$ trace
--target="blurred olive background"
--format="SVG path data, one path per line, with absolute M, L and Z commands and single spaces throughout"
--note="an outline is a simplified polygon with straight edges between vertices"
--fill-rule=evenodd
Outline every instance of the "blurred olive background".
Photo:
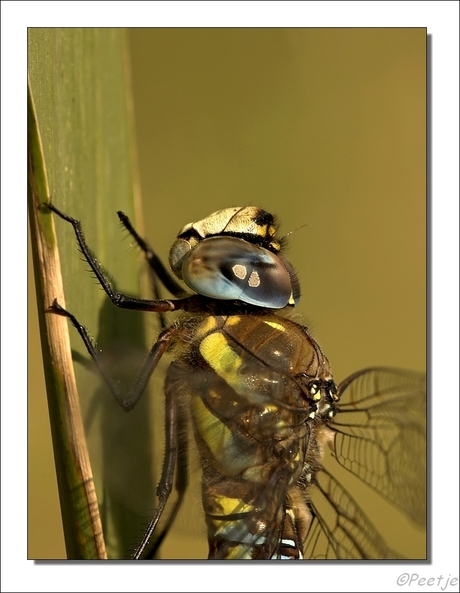
M 300 277 L 303 295 L 298 309 L 328 357 L 338 382 L 357 369 L 375 365 L 425 370 L 426 354 L 426 29 L 198 29 L 132 29 L 128 31 L 139 166 L 147 238 L 165 260 L 176 233 L 184 224 L 201 218 L 220 208 L 254 204 L 279 215 L 282 234 L 290 233 L 288 254 Z M 29 558 L 65 558 L 49 430 L 32 281 L 29 281 L 29 384 L 35 393 L 29 404 L 29 520 Z

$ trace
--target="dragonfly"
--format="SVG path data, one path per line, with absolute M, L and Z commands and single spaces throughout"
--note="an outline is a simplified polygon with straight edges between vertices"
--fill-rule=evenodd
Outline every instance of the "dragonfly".
M 208 559 L 221 560 L 379 559 L 400 558 L 337 476 L 336 467 L 348 470 L 417 525 L 424 526 L 426 516 L 426 375 L 401 369 L 377 367 L 360 370 L 338 384 L 334 380 L 329 361 L 308 329 L 293 315 L 300 296 L 300 285 L 293 266 L 284 254 L 286 239 L 280 236 L 277 218 L 259 207 L 234 207 L 220 210 L 199 221 L 183 226 L 171 248 L 168 269 L 123 213 L 118 211 L 119 220 L 142 250 L 153 278 L 171 293 L 171 298 L 142 299 L 117 292 L 86 242 L 82 224 L 50 203 L 48 209 L 72 226 L 79 248 L 105 293 L 116 307 L 160 314 L 163 326 L 129 392 L 124 394 L 109 373 L 86 328 L 55 300 L 49 310 L 68 319 L 78 332 L 90 356 L 119 405 L 128 412 L 135 407 L 164 354 L 172 355 L 164 382 L 165 428 L 164 461 L 157 489 L 157 503 L 144 534 L 131 559 L 151 559 L 173 523 L 186 494 L 191 432 L 198 452 L 201 471 L 201 493 L 209 550 Z M 168 325 L 167 314 L 178 311 L 180 316 Z M 177 490 L 176 500 L 170 500 L 173 487 Z

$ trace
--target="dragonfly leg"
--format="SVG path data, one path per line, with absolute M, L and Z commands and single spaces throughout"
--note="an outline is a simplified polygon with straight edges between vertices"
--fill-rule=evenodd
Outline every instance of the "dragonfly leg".
M 121 222 L 135 240 L 137 244 L 143 252 L 152 272 L 152 276 L 154 284 L 154 291 L 156 298 L 158 294 L 158 291 L 156 283 L 156 279 L 159 279 L 167 290 L 176 297 L 181 298 L 185 297 L 187 294 L 180 285 L 169 272 L 160 259 L 144 239 L 137 233 L 127 215 L 118 210 L 117 214 Z
M 114 305 L 127 309 L 160 312 L 166 312 L 184 308 L 187 298 L 175 301 L 166 299 L 161 299 L 153 300 L 136 298 L 119 292 L 113 289 L 107 275 L 88 246 L 83 232 L 81 222 L 65 214 L 52 204 L 48 202 L 47 207 L 65 221 L 70 223 L 73 227 L 76 238 L 81 251 L 96 277 L 99 283 Z
M 165 529 L 169 528 L 169 523 L 174 519 L 180 506 L 187 483 L 186 479 L 187 447 L 179 453 L 180 449 L 184 446 L 185 433 L 179 438 L 179 425 L 184 428 L 184 417 L 180 410 L 179 401 L 180 393 L 175 389 L 165 388 L 165 455 L 161 478 L 157 487 L 157 494 L 159 503 L 139 545 L 133 555 L 132 559 L 141 559 L 146 549 L 162 515 L 171 492 L 177 463 L 179 468 L 176 486 L 179 491 L 179 499 L 173 509 L 173 514 L 168 521 Z
M 135 407 L 147 384 L 150 377 L 174 336 L 176 331 L 174 327 L 166 329 L 161 333 L 151 349 L 135 381 L 128 394 L 127 398 L 124 398 L 116 383 L 107 372 L 100 356 L 96 349 L 86 328 L 78 322 L 74 315 L 60 306 L 56 300 L 48 311 L 68 318 L 76 329 L 82 339 L 91 358 L 94 362 L 116 400 L 125 411 L 130 411 Z
M 177 463 L 175 485 L 177 496 L 168 518 L 161 530 L 158 536 L 155 537 L 155 542 L 146 559 L 153 559 L 161 544 L 168 533 L 174 522 L 182 504 L 188 484 L 188 449 L 187 426 L 187 419 L 183 409 L 180 405 L 178 408 L 177 427 Z M 169 396 L 169 392 L 171 388 L 168 377 L 165 390 L 167 399 Z

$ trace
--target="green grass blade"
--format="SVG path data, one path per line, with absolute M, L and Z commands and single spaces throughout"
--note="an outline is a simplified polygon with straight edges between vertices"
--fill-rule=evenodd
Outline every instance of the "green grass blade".
M 124 32 L 119 29 L 29 29 L 29 85 L 36 116 L 29 121 L 33 139 L 30 143 L 33 172 L 30 176 L 31 192 L 30 212 L 39 222 L 31 222 L 32 245 L 35 250 L 41 241 L 59 253 L 63 278 L 63 293 L 58 291 L 54 279 L 49 289 L 44 289 L 43 277 L 50 265 L 48 251 L 41 260 L 35 252 L 34 259 L 44 359 L 48 359 L 48 334 L 44 330 L 50 322 L 67 325 L 67 321 L 43 312 L 56 298 L 70 310 L 93 334 L 117 380 L 128 384 L 140 363 L 141 352 L 145 353 L 142 315 L 116 310 L 90 276 L 79 255 L 70 225 L 54 217 L 57 239 L 53 235 L 51 216 L 37 210 L 37 204 L 50 198 L 63 211 L 82 221 L 88 242 L 97 257 L 116 278 L 117 288 L 131 294 L 139 294 L 138 266 L 124 239 L 115 211 L 123 209 L 139 228 L 137 213 L 140 209 L 132 135 L 132 122 L 128 92 Z M 126 558 L 141 533 L 141 523 L 154 505 L 154 484 L 148 447 L 149 429 L 148 397 L 143 397 L 137 408 L 128 415 L 121 410 L 97 376 L 73 327 L 70 338 L 85 433 L 109 558 Z M 49 361 L 44 360 L 61 508 L 68 558 L 92 558 L 105 556 L 95 543 L 98 528 L 91 527 L 91 535 L 82 538 L 79 534 L 96 506 L 80 493 L 81 484 L 86 482 L 77 471 L 73 457 L 67 457 L 68 443 L 76 438 L 73 430 L 63 429 L 64 419 L 53 407 L 62 407 L 61 396 L 52 389 L 60 380 L 49 376 Z M 68 369 L 60 369 L 61 382 L 73 373 Z M 84 450 L 83 430 L 77 440 Z M 75 485 L 69 478 L 69 473 L 77 477 Z M 39 156 L 39 137 L 44 155 Z
M 56 316 L 45 314 L 46 303 L 50 303 L 55 297 L 64 304 L 64 298 L 58 250 L 51 217 L 45 214 L 42 205 L 49 194 L 43 155 L 32 98 L 28 95 L 28 164 L 30 223 L 34 247 L 33 254 L 36 272 L 36 283 L 41 304 L 39 317 L 43 339 L 43 347 L 45 374 L 47 384 L 49 409 L 65 539 L 68 557 L 73 559 L 94 558 L 105 558 L 106 554 L 89 458 L 86 446 L 71 355 L 67 323 Z

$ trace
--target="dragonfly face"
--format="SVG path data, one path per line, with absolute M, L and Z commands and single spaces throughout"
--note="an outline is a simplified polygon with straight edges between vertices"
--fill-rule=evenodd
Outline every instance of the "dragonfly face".
M 134 558 L 144 558 L 153 542 L 163 539 L 164 532 L 158 535 L 160 516 L 169 513 L 168 528 L 180 505 L 185 491 L 188 453 L 187 425 L 191 425 L 200 458 L 202 474 L 202 501 L 207 527 L 210 559 L 398 558 L 329 467 L 330 461 L 347 469 L 421 525 L 425 518 L 425 376 L 395 369 L 376 368 L 359 371 L 336 387 L 328 361 L 306 327 L 293 319 L 291 312 L 301 294 L 293 267 L 283 254 L 274 216 L 256 207 L 232 208 L 215 212 L 206 219 L 184 226 L 170 251 L 170 267 L 194 294 L 189 294 L 174 280 L 148 245 L 140 238 L 122 212 L 119 217 L 145 253 L 152 272 L 177 299 L 142 300 L 115 293 L 86 245 L 80 224 L 51 206 L 52 210 L 73 225 L 82 251 L 108 296 L 119 307 L 160 312 L 183 310 L 183 315 L 160 335 L 128 396 L 117 391 L 117 386 L 104 376 L 118 402 L 127 410 L 134 407 L 163 353 L 173 353 L 165 380 L 166 418 L 165 462 L 158 490 L 158 506 Z M 100 359 L 79 322 L 55 303 L 54 312 L 68 317 L 79 331 L 93 360 L 100 366 Z M 176 504 L 167 504 L 173 483 L 180 493 Z
M 269 213 L 254 207 L 227 209 L 215 212 L 204 220 L 186 225 L 179 234 L 170 251 L 170 264 L 177 277 L 184 281 L 190 289 L 199 294 L 215 299 L 228 301 L 237 300 L 266 308 L 280 309 L 288 305 L 294 305 L 300 294 L 299 284 L 292 265 L 280 252 L 281 244 L 277 237 L 274 217 Z

